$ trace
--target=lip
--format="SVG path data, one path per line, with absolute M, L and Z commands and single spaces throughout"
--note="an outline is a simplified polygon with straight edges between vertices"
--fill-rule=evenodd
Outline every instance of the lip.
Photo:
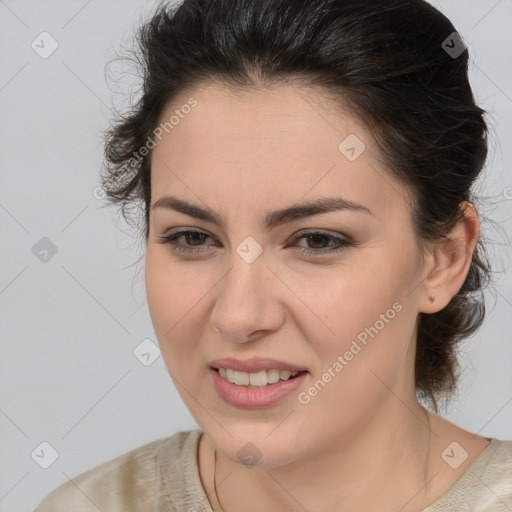
M 307 370 L 295 377 L 286 381 L 280 381 L 261 388 L 251 388 L 234 384 L 225 379 L 213 368 L 209 368 L 209 372 L 218 395 L 228 404 L 241 409 L 259 409 L 269 407 L 278 403 L 288 396 L 289 396 L 301 386 L 308 374 Z
M 276 369 L 283 370 L 295 371 L 299 372 L 308 370 L 306 368 L 270 358 L 253 358 L 243 361 L 230 357 L 213 360 L 208 364 L 212 368 L 225 368 L 252 373 L 264 370 Z

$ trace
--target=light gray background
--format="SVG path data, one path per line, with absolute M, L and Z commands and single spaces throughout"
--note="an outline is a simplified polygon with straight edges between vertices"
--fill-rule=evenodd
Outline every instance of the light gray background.
M 0 205 L 1 245 L 0 306 L 2 311 L 0 373 L 0 511 L 20 512 L 33 509 L 48 492 L 80 473 L 152 440 L 197 427 L 173 386 L 161 356 L 146 368 L 132 352 L 146 337 L 156 342 L 144 297 L 143 261 L 132 267 L 143 251 L 114 219 L 114 211 L 99 208 L 101 202 L 94 195 L 102 158 L 101 130 L 106 128 L 112 106 L 127 106 L 129 74 L 120 83 L 105 80 L 105 64 L 155 3 L 129 0 L 50 1 L 0 0 L 0 146 L 1 182 Z M 511 234 L 512 202 L 511 144 L 512 136 L 512 2 L 508 0 L 445 0 L 432 2 L 451 19 L 468 44 L 471 57 L 471 79 L 479 105 L 491 111 L 491 148 L 484 194 L 492 198 L 484 212 Z M 504 439 L 512 439 L 512 346 L 510 333 L 512 310 L 512 273 L 509 267 L 498 282 L 496 299 L 489 297 L 489 315 L 480 333 L 464 344 L 461 354 L 464 370 L 459 396 L 444 415 L 470 431 Z M 48 31 L 60 46 L 48 59 L 42 59 L 30 46 L 42 31 Z M 43 440 L 51 444 L 59 454 L 57 460 L 45 471 L 30 456 Z M 510 264 L 510 249 L 500 232 L 488 231 L 496 242 L 492 250 L 498 265 Z M 57 253 L 44 264 L 31 251 L 40 238 L 47 237 L 57 246 Z

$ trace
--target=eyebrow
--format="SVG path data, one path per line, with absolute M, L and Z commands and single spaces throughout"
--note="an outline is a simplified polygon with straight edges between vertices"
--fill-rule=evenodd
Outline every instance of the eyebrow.
M 263 224 L 266 229 L 270 230 L 280 225 L 296 220 L 301 219 L 315 215 L 334 211 L 347 210 L 365 213 L 373 215 L 370 209 L 363 205 L 340 198 L 324 198 L 309 201 L 279 210 L 267 213 L 264 219 Z M 159 199 L 152 205 L 151 209 L 163 208 L 170 209 L 213 224 L 227 228 L 227 222 L 223 216 L 207 208 L 204 208 L 172 196 L 167 196 Z

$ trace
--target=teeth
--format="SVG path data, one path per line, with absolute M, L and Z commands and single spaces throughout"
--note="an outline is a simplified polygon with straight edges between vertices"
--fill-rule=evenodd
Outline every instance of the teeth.
M 272 383 L 276 383 L 280 380 L 287 380 L 297 375 L 296 371 L 292 372 L 288 370 L 271 369 L 266 371 L 264 370 L 257 372 L 251 373 L 222 368 L 218 369 L 220 376 L 232 383 L 237 385 L 251 387 L 262 387 Z
M 267 370 L 267 382 L 270 383 L 275 383 L 279 381 L 280 379 L 280 370 L 276 369 L 269 369 L 271 370 Z
M 238 385 L 249 385 L 250 381 L 250 376 L 249 374 L 245 372 L 235 371 L 234 374 L 234 383 Z
M 243 372 L 248 378 L 248 382 L 243 384 L 249 384 L 252 386 L 264 386 L 268 383 L 267 376 L 267 372 L 265 371 L 261 371 L 259 372 L 253 373 L 249 373 Z

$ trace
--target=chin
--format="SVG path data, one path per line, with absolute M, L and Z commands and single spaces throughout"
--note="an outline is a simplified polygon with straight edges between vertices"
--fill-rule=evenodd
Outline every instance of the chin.
M 212 442 L 223 455 L 236 463 L 252 467 L 258 467 L 271 469 L 288 465 L 301 457 L 304 445 L 297 442 L 297 436 L 293 434 L 282 426 L 278 427 L 275 432 L 271 431 L 276 427 L 263 424 L 259 425 L 252 425 L 249 429 L 241 425 L 235 426 L 231 424 L 227 430 L 233 437 L 222 429 L 213 436 L 209 435 Z M 296 447 L 301 446 L 300 454 Z M 276 432 L 281 429 L 280 435 Z

